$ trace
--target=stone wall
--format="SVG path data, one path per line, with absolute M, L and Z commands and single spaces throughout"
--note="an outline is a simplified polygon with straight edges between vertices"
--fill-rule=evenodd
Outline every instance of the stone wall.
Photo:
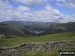
M 29 43 L 23 44 L 18 47 L 6 48 L 0 48 L 0 56 L 20 56 L 31 51 L 36 51 L 45 52 L 53 50 L 58 50 L 64 48 L 75 48 L 75 41 L 65 41 L 61 42 L 50 42 L 44 43 L 46 42 L 40 43 Z

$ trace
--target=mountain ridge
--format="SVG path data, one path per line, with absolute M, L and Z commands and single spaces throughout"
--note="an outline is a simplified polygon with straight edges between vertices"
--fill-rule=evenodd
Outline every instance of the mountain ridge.
M 49 28 L 47 27 L 49 27 L 53 24 L 55 23 L 49 22 L 51 23 L 47 22 L 49 23 L 45 22 L 46 23 L 42 22 L 38 23 L 40 22 L 33 22 L 25 21 L 27 22 L 23 21 L 6 21 L 4 22 L 0 22 L 0 34 L 9 35 L 14 36 L 12 35 L 16 35 L 17 37 L 17 35 L 22 36 L 26 35 L 24 34 L 29 35 L 33 35 L 40 34 L 40 32 L 45 30 Z

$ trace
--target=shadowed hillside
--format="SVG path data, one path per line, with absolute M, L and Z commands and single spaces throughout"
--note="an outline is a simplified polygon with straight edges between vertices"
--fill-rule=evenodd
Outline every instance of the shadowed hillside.
M 75 32 L 75 22 L 72 22 L 68 23 L 61 23 L 53 24 L 50 28 L 45 31 L 43 31 L 45 32 L 40 34 L 42 35 L 51 34 L 56 33 L 69 32 Z
M 6 21 L 4 22 L 0 22 L 0 34 L 5 35 L 7 37 L 16 37 L 25 36 L 34 35 L 41 34 L 39 33 L 45 30 L 48 29 L 49 26 L 53 24 L 54 23 L 44 22 L 46 23 L 42 22 L 32 22 L 18 21 Z

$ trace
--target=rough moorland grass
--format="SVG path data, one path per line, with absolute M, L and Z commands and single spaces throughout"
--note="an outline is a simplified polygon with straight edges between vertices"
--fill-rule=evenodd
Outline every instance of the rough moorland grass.
M 59 51 L 57 50 L 52 50 L 54 51 L 44 52 L 29 52 L 28 54 L 22 55 L 25 56 L 60 56 L 59 53 Z
M 57 41 L 64 41 L 71 40 L 75 40 L 75 32 L 68 32 L 64 33 L 60 33 L 48 35 L 41 36 L 33 37 L 28 37 L 14 38 L 4 39 L 0 39 L 0 47 L 14 47 L 22 44 L 25 43 L 38 42 L 44 42 Z
M 22 56 L 62 56 L 59 54 L 59 50 L 51 50 L 53 51 L 45 52 L 30 52 Z M 66 49 L 62 49 L 62 51 L 75 51 L 75 48 L 68 48 Z M 69 56 L 69 55 L 68 54 L 68 56 Z M 71 56 L 71 55 L 70 54 L 70 56 Z

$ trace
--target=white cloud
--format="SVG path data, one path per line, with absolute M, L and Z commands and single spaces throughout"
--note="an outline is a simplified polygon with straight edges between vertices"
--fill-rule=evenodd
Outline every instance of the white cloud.
M 49 11 L 54 9 L 48 4 L 45 6 L 45 9 Z
M 0 0 L 0 11 L 2 8 L 2 10 L 6 9 L 4 10 L 10 9 L 13 7 L 10 5 L 8 0 L 2 1 L 4 0 Z
M 21 5 L 22 6 L 19 6 L 17 10 L 24 12 L 25 11 L 30 11 L 30 8 L 26 7 Z
M 0 21 L 5 21 L 5 20 L 21 20 L 21 21 L 27 21 L 28 20 L 28 21 L 42 21 L 42 22 L 70 22 L 70 21 L 75 21 L 75 18 L 74 15 L 73 16 L 66 16 L 62 14 L 58 9 L 51 8 L 53 7 L 48 4 L 46 5 L 44 10 L 32 11 L 30 10 L 30 7 L 25 7 L 26 6 L 21 5 L 17 8 L 15 10 L 13 10 L 13 6 L 10 5 L 9 3 L 8 0 L 7 0 L 7 2 L 3 2 L 2 0 L 0 0 Z M 22 0 L 22 1 L 32 1 L 32 0 Z M 43 0 L 37 0 L 37 1 L 43 1 Z M 34 1 L 35 3 L 36 1 Z M 36 4 L 34 3 L 34 4 Z M 45 0 L 44 0 L 45 1 Z M 27 3 L 28 4 L 28 3 Z M 41 5 L 41 4 L 40 4 Z M 36 6 L 37 6 L 37 5 Z
M 59 20 L 59 19 L 62 15 L 63 14 L 58 11 L 60 10 L 54 9 L 53 9 L 49 4 L 45 6 L 45 10 L 35 11 L 30 11 L 30 9 L 28 7 L 20 6 L 15 10 L 6 10 L 8 11 L 5 10 L 1 11 L 0 14 L 1 14 L 0 18 L 5 19 L 3 18 L 7 18 L 4 20 L 25 20 L 23 21 L 27 20 L 34 21 L 39 21 L 48 22 L 46 21 L 50 22 L 54 22 L 58 20 Z
M 58 2 L 57 5 L 61 6 L 65 6 L 69 8 L 73 8 L 74 10 L 75 6 L 75 0 L 55 0 Z M 62 2 L 64 3 L 59 3 L 61 2 Z
M 33 7 L 38 6 L 44 5 L 43 4 L 48 2 L 48 0 L 14 0 L 15 2 L 19 2 L 25 4 L 27 6 Z
M 71 16 L 64 16 L 62 20 L 59 21 L 61 22 L 75 22 L 75 17 Z

